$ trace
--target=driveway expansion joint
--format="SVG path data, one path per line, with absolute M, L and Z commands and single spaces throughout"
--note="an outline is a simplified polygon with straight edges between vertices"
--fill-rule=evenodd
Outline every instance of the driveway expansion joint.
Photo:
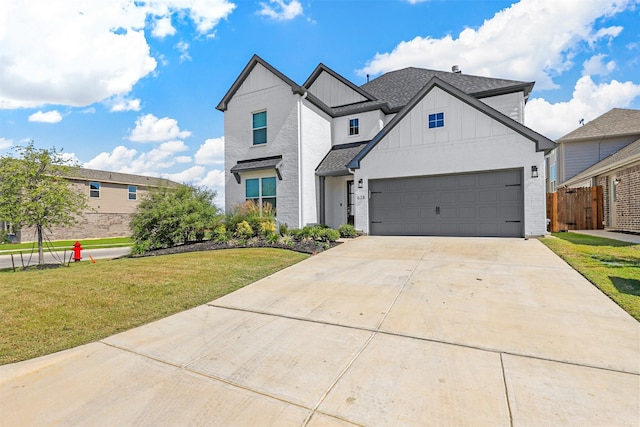
M 517 353 L 488 347 L 484 347 L 439 339 L 422 337 L 408 334 L 358 326 L 335 323 L 323 320 L 318 320 L 263 311 L 252 309 L 248 309 L 219 305 L 211 303 L 204 304 L 210 307 L 263 315 L 305 322 L 320 324 L 342 328 L 352 329 L 384 335 L 393 336 L 440 344 L 448 345 L 465 348 L 482 351 L 499 355 L 505 355 L 532 359 L 599 370 L 624 374 L 630 374 L 640 377 L 640 371 L 636 372 L 627 370 L 609 368 L 601 366 L 556 359 L 523 353 Z

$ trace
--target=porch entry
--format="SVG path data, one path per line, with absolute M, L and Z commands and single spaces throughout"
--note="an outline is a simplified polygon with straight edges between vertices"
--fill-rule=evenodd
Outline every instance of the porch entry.
M 355 197 L 354 190 L 354 181 L 350 179 L 347 183 L 347 224 L 354 225 L 355 211 L 355 206 L 354 201 Z

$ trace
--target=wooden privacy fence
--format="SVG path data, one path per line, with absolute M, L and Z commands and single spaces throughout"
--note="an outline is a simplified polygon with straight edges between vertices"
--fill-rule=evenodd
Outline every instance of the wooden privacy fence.
M 602 186 L 597 186 L 593 187 L 573 188 L 562 188 L 553 193 L 547 193 L 547 218 L 550 220 L 549 231 L 555 232 L 571 230 L 588 230 L 603 229 L 603 190 Z

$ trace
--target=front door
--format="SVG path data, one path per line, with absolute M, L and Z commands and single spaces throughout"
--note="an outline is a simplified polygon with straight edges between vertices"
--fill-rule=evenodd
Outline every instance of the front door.
M 355 208 L 354 203 L 354 182 L 355 181 L 351 180 L 347 182 L 347 224 L 354 225 Z

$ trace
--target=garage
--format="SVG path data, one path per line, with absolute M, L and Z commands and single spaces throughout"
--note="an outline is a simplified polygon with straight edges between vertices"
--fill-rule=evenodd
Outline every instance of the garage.
M 522 182 L 523 170 L 519 168 L 506 170 L 432 176 L 369 180 L 369 215 L 370 219 L 369 230 L 371 235 L 405 235 L 522 237 L 524 233 L 524 201 Z

